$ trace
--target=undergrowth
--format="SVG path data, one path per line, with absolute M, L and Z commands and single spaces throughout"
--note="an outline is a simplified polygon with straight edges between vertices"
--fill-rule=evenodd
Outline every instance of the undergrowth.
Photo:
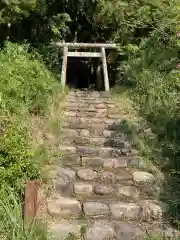
M 124 113 L 124 119 L 119 127 L 123 131 L 132 139 L 138 148 L 143 159 L 145 159 L 150 171 L 156 170 L 159 174 L 161 183 L 160 188 L 156 195 L 158 199 L 168 204 L 169 208 L 169 219 L 173 225 L 179 228 L 180 220 L 180 207 L 179 203 L 180 191 L 180 120 L 179 108 L 180 104 L 179 98 L 180 90 L 180 72 L 178 67 L 179 59 L 179 38 L 172 33 L 177 29 L 166 30 L 170 27 L 163 24 L 159 29 L 155 29 L 150 36 L 142 40 L 140 46 L 136 48 L 135 52 L 129 54 L 128 60 L 121 64 L 120 71 L 124 72 L 120 85 L 113 90 L 114 99 Z
M 65 94 L 63 94 L 56 76 L 43 63 L 40 56 L 33 54 L 29 45 L 25 44 L 18 44 L 7 42 L 0 53 L 0 121 L 0 213 L 0 231 L 1 239 L 14 240 L 30 240 L 32 239 L 43 240 L 47 239 L 47 233 L 43 228 L 41 232 L 40 224 L 35 220 L 31 226 L 24 228 L 22 215 L 21 202 L 23 199 L 25 185 L 27 180 L 40 179 L 45 179 L 45 166 L 54 154 L 56 150 L 53 146 L 58 142 L 57 135 L 59 132 L 63 114 L 62 113 Z

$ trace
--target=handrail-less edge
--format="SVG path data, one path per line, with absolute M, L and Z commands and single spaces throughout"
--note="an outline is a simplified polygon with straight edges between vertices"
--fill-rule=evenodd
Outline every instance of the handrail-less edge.
M 113 44 L 107 43 L 68 43 L 58 42 L 54 42 L 50 44 L 55 47 L 67 47 L 72 49 L 73 48 L 106 48 L 111 49 L 119 47 L 116 45 L 118 44 L 111 43 Z

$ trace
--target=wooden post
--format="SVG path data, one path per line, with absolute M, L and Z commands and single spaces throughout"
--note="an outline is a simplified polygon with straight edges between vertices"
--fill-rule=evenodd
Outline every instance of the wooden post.
M 99 60 L 98 61 L 98 67 L 96 69 L 97 85 L 97 89 L 100 90 L 102 87 L 102 79 L 101 68 L 101 64 Z
M 35 217 L 37 213 L 37 206 L 38 208 L 37 200 L 38 190 L 39 182 L 34 180 L 35 181 L 28 181 L 26 185 L 25 192 L 25 197 L 24 214 L 24 221 L 26 225 L 32 224 L 31 223 Z
M 103 69 L 104 77 L 105 91 L 109 91 L 109 83 L 108 72 L 107 68 L 106 55 L 105 49 L 103 46 L 101 49 L 102 59 Z
M 63 59 L 62 68 L 61 79 L 61 83 L 64 90 L 66 82 L 66 77 L 67 65 L 67 61 L 68 51 L 68 47 L 64 47 L 63 50 Z

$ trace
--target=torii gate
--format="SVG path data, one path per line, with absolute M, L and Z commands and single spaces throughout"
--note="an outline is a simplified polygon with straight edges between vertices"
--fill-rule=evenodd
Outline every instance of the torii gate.
M 112 49 L 117 48 L 117 45 L 115 44 L 111 44 L 91 43 L 67 43 L 57 42 L 52 44 L 54 45 L 52 46 L 59 47 L 63 47 L 63 61 L 62 65 L 61 82 L 63 88 L 64 88 L 66 84 L 66 80 L 67 62 L 67 58 L 70 57 L 74 57 L 93 58 L 101 58 L 102 62 L 104 78 L 104 81 L 105 91 L 109 91 L 109 82 L 107 66 L 106 55 L 105 49 Z M 102 50 L 98 52 L 77 52 L 69 51 L 69 49 L 81 49 L 81 48 L 85 49 L 88 48 L 98 49 Z

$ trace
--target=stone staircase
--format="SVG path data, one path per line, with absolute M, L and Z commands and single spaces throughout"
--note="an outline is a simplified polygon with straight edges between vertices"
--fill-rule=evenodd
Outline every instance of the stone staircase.
M 157 190 L 154 176 L 150 173 L 140 170 L 140 159 L 133 143 L 127 141 L 126 136 L 119 130 L 121 122 L 120 113 L 107 93 L 83 91 L 73 91 L 69 94 L 66 114 L 67 120 L 62 131 L 62 143 L 59 149 L 63 155 L 59 162 L 53 182 L 53 189 L 47 200 L 47 210 L 51 218 L 49 226 L 54 238 L 60 240 L 66 238 L 70 232 L 72 234 L 78 238 L 67 238 L 68 239 L 105 240 L 117 239 L 121 240 L 142 239 L 145 231 L 150 231 L 155 229 L 158 231 L 167 231 L 162 228 L 164 220 L 163 220 L 166 209 L 164 204 L 154 199 Z

